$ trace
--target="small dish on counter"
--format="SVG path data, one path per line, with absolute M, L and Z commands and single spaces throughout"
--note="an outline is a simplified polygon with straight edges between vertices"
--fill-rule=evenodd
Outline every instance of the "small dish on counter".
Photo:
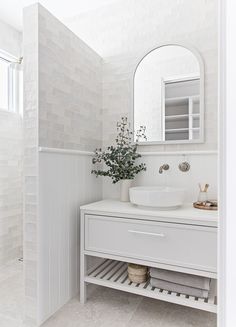
M 198 209 L 209 210 L 218 210 L 218 204 L 217 200 L 210 200 L 202 202 L 198 201 L 193 203 L 193 207 Z

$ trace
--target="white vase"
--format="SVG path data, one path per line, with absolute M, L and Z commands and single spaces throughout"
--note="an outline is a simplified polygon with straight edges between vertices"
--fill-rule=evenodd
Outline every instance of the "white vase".
M 125 179 L 120 181 L 120 201 L 125 202 L 129 202 L 129 188 L 130 188 L 132 183 L 132 179 Z

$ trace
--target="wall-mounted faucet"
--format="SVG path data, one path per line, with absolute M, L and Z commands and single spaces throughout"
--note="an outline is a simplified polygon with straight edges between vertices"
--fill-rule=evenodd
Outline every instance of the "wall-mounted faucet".
M 167 164 L 163 164 L 161 167 L 160 165 L 159 172 L 161 175 L 163 172 L 163 170 L 168 170 L 169 169 L 169 165 Z

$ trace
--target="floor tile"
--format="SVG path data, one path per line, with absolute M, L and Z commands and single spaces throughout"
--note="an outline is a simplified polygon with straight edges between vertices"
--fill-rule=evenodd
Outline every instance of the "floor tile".
M 134 311 L 138 306 L 141 300 L 141 297 L 128 293 L 117 291 L 107 288 L 99 287 L 91 294 L 85 305 L 80 304 L 77 297 L 64 306 L 62 310 L 61 310 L 43 325 L 45 327 L 50 327 L 54 326 L 59 327 L 91 327 L 95 326 L 98 327 L 125 327 L 127 323 L 131 318 Z
M 195 309 L 166 302 L 148 298 L 143 298 L 137 309 L 134 313 L 133 316 L 127 325 L 127 327 L 204 327 L 216 327 L 217 325 L 216 318 L 215 314 Z
M 0 325 L 1 327 L 8 323 L 9 327 L 14 326 L 17 321 L 17 327 L 22 323 L 23 317 L 24 305 L 23 307 L 24 299 L 23 276 L 23 263 L 16 260 L 10 262 L 0 268 Z
M 70 301 L 46 322 L 42 325 L 44 327 L 142 327 L 217 327 L 216 315 L 206 312 L 157 300 L 147 298 L 132 294 L 93 285 L 88 286 L 88 299 L 85 305 L 80 304 L 78 296 Z M 23 264 L 15 261 L 0 268 L 0 327 L 23 327 L 22 321 L 23 315 Z
M 102 287 L 97 287 L 90 295 L 88 300 L 85 305 L 81 305 L 78 298 L 73 299 L 44 324 L 43 327 L 130 327 L 216 327 L 216 315 L 206 312 L 157 300 L 146 298 L 132 294 L 106 288 Z

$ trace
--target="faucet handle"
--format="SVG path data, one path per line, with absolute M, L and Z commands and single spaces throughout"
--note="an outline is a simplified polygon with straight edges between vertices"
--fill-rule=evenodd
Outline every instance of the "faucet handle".
M 163 172 L 163 170 L 169 170 L 169 168 L 170 168 L 168 164 L 163 164 L 161 167 L 160 165 L 159 172 L 161 175 Z
M 187 162 L 185 161 L 181 163 L 180 162 L 179 166 L 178 166 L 180 171 L 185 172 L 189 171 L 190 169 L 190 164 Z

